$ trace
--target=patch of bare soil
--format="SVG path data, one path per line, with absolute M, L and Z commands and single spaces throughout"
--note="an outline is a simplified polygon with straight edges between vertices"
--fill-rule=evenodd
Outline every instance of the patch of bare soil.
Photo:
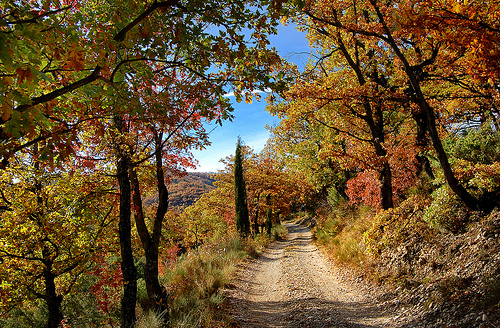
M 236 288 L 229 292 L 229 308 L 236 327 L 338 327 L 395 327 L 397 314 L 383 307 L 380 298 L 384 295 L 378 288 L 348 276 L 348 272 L 336 267 L 328 261 L 311 241 L 312 237 L 308 228 L 294 224 L 286 224 L 289 231 L 287 240 L 275 242 L 267 249 L 259 259 L 248 262 L 239 272 L 236 281 Z

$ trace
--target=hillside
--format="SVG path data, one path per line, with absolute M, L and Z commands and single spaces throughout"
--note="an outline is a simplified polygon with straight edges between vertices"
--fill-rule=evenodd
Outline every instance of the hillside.
M 214 180 L 211 177 L 212 173 L 200 173 L 192 172 L 183 177 L 174 179 L 173 179 L 168 186 L 170 203 L 169 204 L 170 208 L 174 210 L 181 210 L 188 206 L 193 204 L 205 193 L 215 188 L 213 184 Z
M 169 199 L 169 210 L 181 211 L 186 207 L 195 203 L 203 194 L 215 189 L 213 183 L 215 180 L 211 178 L 212 173 L 203 173 L 191 172 L 182 177 L 172 179 L 168 185 Z M 158 202 L 157 194 L 146 198 L 144 203 L 150 206 Z

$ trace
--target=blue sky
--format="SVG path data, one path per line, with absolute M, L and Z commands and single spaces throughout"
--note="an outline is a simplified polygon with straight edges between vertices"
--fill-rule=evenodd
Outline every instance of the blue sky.
M 269 137 L 269 132 L 265 129 L 266 124 L 273 125 L 278 124 L 278 118 L 272 116 L 265 110 L 266 104 L 265 98 L 266 94 L 262 93 L 261 101 L 253 101 L 252 104 L 241 103 L 237 103 L 233 95 L 230 99 L 235 109 L 233 113 L 235 117 L 232 122 L 228 121 L 224 122 L 222 126 L 211 125 L 206 127 L 208 130 L 213 129 L 210 135 L 211 146 L 201 151 L 194 151 L 193 154 L 199 163 L 196 172 L 215 172 L 219 169 L 223 169 L 223 164 L 218 161 L 223 158 L 234 153 L 238 136 L 241 136 L 243 142 L 252 148 L 256 152 L 260 152 L 264 147 Z M 302 67 L 308 59 L 309 46 L 304 33 L 297 31 L 293 25 L 279 26 L 277 35 L 270 37 L 271 46 L 275 46 L 280 55 Z

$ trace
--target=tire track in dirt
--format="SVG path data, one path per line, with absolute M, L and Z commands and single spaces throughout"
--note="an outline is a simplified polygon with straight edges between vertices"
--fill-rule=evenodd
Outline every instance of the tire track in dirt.
M 259 259 L 250 262 L 238 273 L 237 286 L 229 295 L 229 306 L 235 326 L 244 328 L 259 327 L 319 327 L 394 327 L 394 315 L 389 315 L 382 310 L 368 287 L 350 283 L 341 279 L 339 273 L 311 241 L 311 234 L 308 228 L 294 224 L 286 224 L 289 231 L 287 240 L 274 242 Z

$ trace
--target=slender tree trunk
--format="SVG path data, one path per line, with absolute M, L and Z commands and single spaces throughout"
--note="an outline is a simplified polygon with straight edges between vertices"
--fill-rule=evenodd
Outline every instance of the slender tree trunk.
M 123 282 L 123 289 L 124 293 L 121 303 L 121 328 L 130 328 L 135 325 L 136 317 L 135 311 L 137 298 L 137 271 L 134 262 L 133 252 L 131 242 L 131 190 L 129 172 L 130 166 L 130 158 L 124 151 L 119 149 L 117 165 L 116 177 L 118 181 L 120 193 L 119 202 L 119 221 L 118 226 L 121 256 L 121 266 Z M 119 132 L 124 132 L 123 119 L 118 116 L 114 116 L 114 123 Z
M 145 221 L 139 184 L 136 171 L 132 169 L 131 174 L 131 182 L 133 190 L 134 215 L 138 232 L 146 260 L 144 271 L 144 276 L 147 292 L 153 309 L 161 313 L 168 309 L 167 300 L 167 291 L 159 282 L 159 273 L 158 269 L 159 257 L 159 238 L 153 238 L 150 234 Z M 155 223 L 159 219 L 163 220 L 166 210 L 168 202 L 168 192 L 160 190 L 158 207 L 155 219 Z M 167 315 L 165 319 L 169 320 Z
M 155 154 L 156 174 L 158 197 L 158 204 L 153 225 L 153 230 L 151 235 L 146 224 L 143 209 L 142 200 L 138 178 L 135 170 L 131 170 L 131 181 L 133 189 L 133 200 L 134 204 L 136 225 L 143 249 L 146 260 L 144 271 L 144 275 L 148 296 L 154 309 L 159 312 L 164 314 L 164 318 L 167 323 L 168 319 L 168 294 L 166 289 L 160 284 L 158 267 L 159 259 L 159 249 L 162 230 L 163 220 L 168 209 L 169 200 L 167 186 L 166 188 L 162 160 L 162 133 L 155 136 Z
M 271 201 L 271 197 L 272 196 L 268 195 L 266 197 L 267 210 L 266 217 L 266 231 L 268 235 L 271 235 L 272 225 L 272 211 L 270 207 Z
M 416 174 L 419 176 L 424 172 L 428 174 L 431 179 L 434 179 L 434 175 L 429 161 L 427 157 L 423 153 L 427 147 L 429 142 L 427 134 L 427 127 L 428 125 L 426 117 L 421 111 L 417 111 L 412 113 L 412 119 L 416 122 L 417 126 L 416 141 L 416 145 L 421 152 L 416 156 L 417 164 L 417 170 Z
M 129 166 L 129 161 L 128 157 L 124 156 L 118 159 L 117 168 L 117 175 L 120 191 L 119 222 L 119 234 L 121 254 L 121 265 L 123 280 L 123 288 L 124 292 L 121 304 L 121 327 L 126 328 L 130 328 L 134 326 L 136 319 L 135 311 L 137 298 L 137 271 L 135 266 L 131 242 L 131 190 L 128 172 Z
M 429 132 L 433 147 L 440 163 L 441 168 L 443 172 L 448 185 L 454 192 L 464 203 L 469 209 L 477 209 L 480 207 L 480 203 L 470 194 L 456 178 L 452 169 L 438 133 L 436 125 L 434 113 L 431 107 L 427 104 L 424 108 L 429 120 Z

